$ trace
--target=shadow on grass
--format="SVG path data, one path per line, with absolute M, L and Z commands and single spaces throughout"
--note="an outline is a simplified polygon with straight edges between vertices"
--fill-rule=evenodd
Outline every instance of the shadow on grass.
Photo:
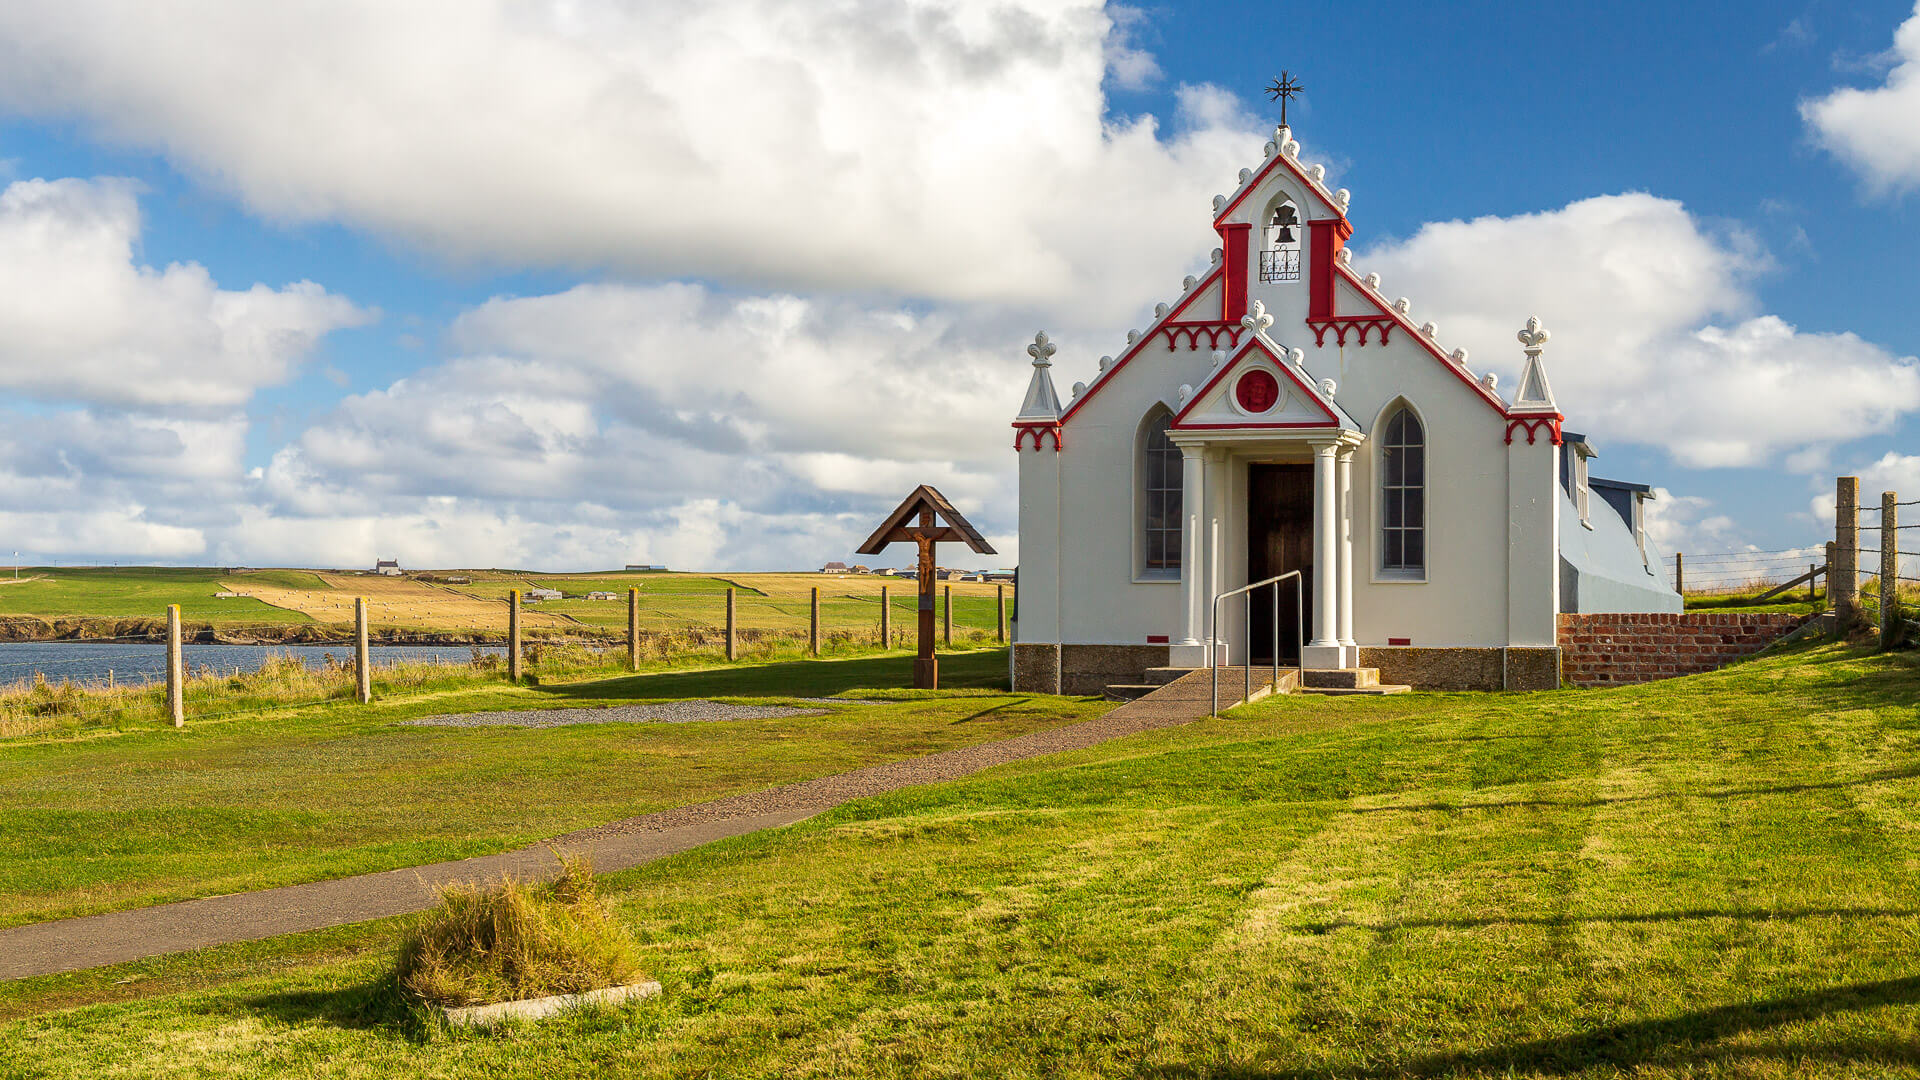
M 1304 1080 L 1308 1078 L 1428 1076 L 1507 1076 L 1517 1073 L 1567 1074 L 1593 1069 L 1631 1070 L 1638 1067 L 1771 1061 L 1792 1071 L 1794 1062 L 1812 1058 L 1859 1066 L 1910 1067 L 1920 1064 L 1920 1044 L 1869 1036 L 1803 1045 L 1787 1041 L 1768 1049 L 1748 1045 L 1720 1048 L 1708 1044 L 1750 1033 L 1818 1019 L 1832 1014 L 1920 1003 L 1920 976 L 1835 987 L 1754 1002 L 1707 1008 L 1664 1018 L 1609 1025 L 1577 1033 L 1497 1046 L 1478 1051 L 1437 1054 L 1370 1069 L 1302 1070 L 1176 1066 L 1142 1071 L 1140 1075 L 1169 1078 L 1210 1077 L 1244 1080 Z
M 338 989 L 289 991 L 244 998 L 241 1003 L 254 1012 L 291 1026 L 320 1023 L 351 1030 L 387 1027 L 408 1038 L 419 1039 L 425 1034 L 421 1010 L 409 1002 L 391 975 L 375 981 Z
M 1726 910 L 1708 908 L 1605 915 L 1499 916 L 1446 919 L 1416 919 L 1379 923 L 1358 922 L 1347 920 L 1305 924 L 1301 928 L 1309 933 L 1324 934 L 1344 929 L 1360 929 L 1384 934 L 1413 929 L 1472 929 L 1503 925 L 1527 925 L 1561 927 L 1599 923 L 1622 924 L 1641 924 L 1716 919 L 1731 919 L 1761 922 L 1824 918 L 1920 918 L 1920 910 L 1901 908 L 1806 908 Z
M 889 655 L 851 659 L 802 660 L 767 663 L 743 662 L 735 666 L 693 671 L 646 673 L 577 683 L 536 686 L 537 692 L 557 698 L 586 698 L 677 699 L 703 697 L 827 696 L 857 689 L 909 689 L 913 681 L 913 654 L 904 651 Z M 940 656 L 940 686 L 950 689 L 1007 689 L 1007 650 L 994 649 Z
M 1688 798 L 1725 799 L 1747 796 L 1781 795 L 1849 788 L 1894 781 L 1920 778 L 1920 765 L 1906 768 L 1871 772 L 1855 778 L 1842 780 L 1713 790 L 1679 790 L 1618 797 L 1558 800 L 1548 799 L 1520 799 L 1483 802 L 1428 803 L 1349 808 L 1344 812 L 1358 814 L 1539 808 L 1581 809 L 1620 804 Z

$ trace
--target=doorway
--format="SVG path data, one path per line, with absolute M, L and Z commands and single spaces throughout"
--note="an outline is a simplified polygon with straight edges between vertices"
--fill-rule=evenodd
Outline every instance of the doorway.
M 1295 610 L 1303 610 L 1307 619 L 1312 618 L 1313 516 L 1314 477 L 1311 464 L 1251 464 L 1248 472 L 1248 582 L 1255 582 L 1297 569 L 1302 578 L 1282 583 L 1279 590 L 1279 619 L 1276 627 L 1271 589 L 1258 589 L 1253 599 L 1252 622 L 1249 628 L 1249 659 L 1254 664 L 1273 663 L 1277 647 L 1279 663 L 1298 666 L 1301 653 L 1301 628 Z M 1296 609 L 1296 596 L 1303 607 Z

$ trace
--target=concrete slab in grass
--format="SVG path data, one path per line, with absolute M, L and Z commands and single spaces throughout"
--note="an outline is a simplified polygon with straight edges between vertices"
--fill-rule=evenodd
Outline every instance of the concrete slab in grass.
M 661 984 L 655 981 L 639 983 L 575 994 L 569 994 L 475 1006 L 451 1008 L 444 1010 L 448 1023 L 455 1026 L 487 1025 L 510 1019 L 538 1020 L 572 1009 L 605 1004 L 616 1004 L 629 1000 L 655 996 L 661 992 Z

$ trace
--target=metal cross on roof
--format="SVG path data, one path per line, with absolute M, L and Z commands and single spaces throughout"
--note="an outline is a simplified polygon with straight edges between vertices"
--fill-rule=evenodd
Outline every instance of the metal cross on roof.
M 1282 106 L 1281 125 L 1287 127 L 1287 107 L 1290 100 L 1294 95 L 1303 93 L 1304 87 L 1292 78 L 1288 71 L 1283 70 L 1281 77 L 1273 81 L 1265 90 L 1271 100 L 1279 100 Z

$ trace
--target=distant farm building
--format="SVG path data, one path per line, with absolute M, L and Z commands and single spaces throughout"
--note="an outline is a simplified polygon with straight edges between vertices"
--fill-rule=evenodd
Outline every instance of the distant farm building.
M 536 601 L 559 600 L 563 598 L 563 594 L 560 590 L 545 588 L 529 588 L 524 595 L 527 600 Z
M 610 601 L 616 599 L 616 594 L 610 591 L 598 590 L 587 593 L 587 599 L 594 601 Z
M 843 562 L 829 562 L 825 564 L 820 572 L 826 574 L 845 574 L 850 572 L 848 565 Z
M 403 572 L 397 560 L 376 560 L 375 573 L 384 576 L 402 576 Z

